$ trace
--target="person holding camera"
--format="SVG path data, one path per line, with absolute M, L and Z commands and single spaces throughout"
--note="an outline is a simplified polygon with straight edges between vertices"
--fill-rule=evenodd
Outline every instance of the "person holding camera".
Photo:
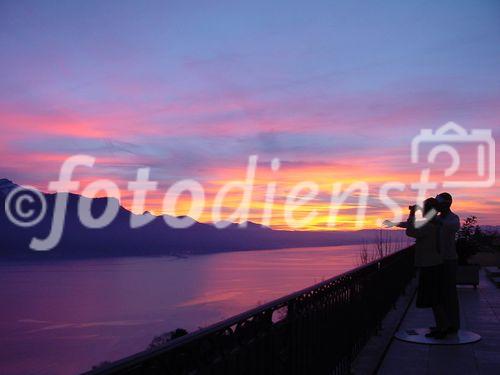
M 423 208 L 415 205 L 409 207 L 410 212 L 406 222 L 394 223 L 387 221 L 383 222 L 387 226 L 398 226 L 406 229 L 406 235 L 415 239 L 415 265 L 418 269 L 419 273 L 416 304 L 417 308 L 432 308 L 436 324 L 426 336 L 431 338 L 442 339 L 446 337 L 449 329 L 449 323 L 443 303 L 443 257 L 440 250 L 440 245 L 439 230 L 440 225 L 437 217 L 438 203 L 435 198 L 429 198 L 424 201 Z M 416 222 L 416 211 L 421 209 L 425 219 L 420 222 Z

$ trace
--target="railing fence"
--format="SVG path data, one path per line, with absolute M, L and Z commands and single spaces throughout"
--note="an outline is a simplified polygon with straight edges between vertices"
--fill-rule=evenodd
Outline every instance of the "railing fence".
M 414 248 L 410 247 L 298 292 L 271 302 L 209 327 L 180 338 L 159 349 L 143 352 L 88 373 L 93 375 L 102 374 L 163 374 L 167 375 L 242 374 L 349 374 L 352 361 L 369 337 L 377 331 L 383 318 L 394 304 L 414 275 L 413 259 Z

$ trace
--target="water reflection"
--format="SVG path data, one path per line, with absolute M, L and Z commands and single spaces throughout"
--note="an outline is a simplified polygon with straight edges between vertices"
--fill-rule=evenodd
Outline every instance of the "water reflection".
M 358 261 L 358 245 L 350 246 L 235 252 L 185 258 L 135 258 L 73 261 L 36 264 L 0 263 L 0 275 L 2 308 L 0 312 L 0 369 L 7 374 L 60 374 L 77 373 L 106 360 L 115 360 L 145 349 L 155 335 L 180 327 L 192 330 L 208 325 L 263 303 L 308 286 L 354 267 Z

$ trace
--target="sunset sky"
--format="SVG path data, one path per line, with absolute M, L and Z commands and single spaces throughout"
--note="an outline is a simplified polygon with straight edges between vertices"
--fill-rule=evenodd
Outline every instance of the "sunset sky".
M 74 178 L 86 182 L 99 178 L 110 178 L 122 188 L 122 204 L 130 207 L 127 181 L 134 180 L 138 168 L 151 167 L 151 179 L 160 182 L 159 190 L 148 194 L 147 209 L 161 215 L 163 195 L 172 183 L 182 179 L 195 179 L 204 186 L 208 208 L 200 220 L 210 221 L 210 203 L 219 188 L 228 181 L 244 179 L 250 154 L 259 156 L 250 220 L 261 222 L 266 183 L 277 182 L 277 191 L 271 226 L 284 229 L 283 200 L 297 182 L 310 181 L 319 184 L 320 194 L 295 212 L 298 218 L 316 209 L 318 216 L 306 229 L 325 229 L 333 182 L 365 181 L 370 187 L 365 227 L 376 227 L 376 219 L 393 215 L 379 200 L 379 185 L 394 180 L 406 184 L 405 190 L 393 195 L 403 207 L 414 201 L 416 193 L 409 185 L 418 181 L 423 166 L 410 163 L 411 140 L 424 128 L 436 129 L 451 120 L 469 130 L 474 128 L 491 129 L 494 137 L 500 140 L 500 1 L 387 1 L 369 2 L 347 1 L 258 1 L 228 1 L 0 1 L 0 176 L 47 191 L 49 181 L 57 180 L 61 164 L 69 155 L 86 154 L 97 157 L 95 168 L 77 168 Z M 462 218 L 475 213 L 481 224 L 500 224 L 499 182 L 490 188 L 445 188 L 455 196 L 456 210 Z M 357 201 L 352 197 L 341 207 L 337 228 L 352 230 Z M 439 182 L 449 161 L 444 154 L 438 161 L 432 178 Z M 237 190 L 224 201 L 228 213 L 239 204 L 240 196 Z M 190 201 L 186 194 L 178 206 L 177 215 L 184 213 Z M 474 164 L 466 166 L 461 175 L 474 180 Z M 281 160 L 280 170 L 273 172 L 269 165 L 275 157 Z M 477 157 L 472 148 L 461 149 L 467 160 Z M 434 195 L 444 190 L 440 186 L 428 193 Z

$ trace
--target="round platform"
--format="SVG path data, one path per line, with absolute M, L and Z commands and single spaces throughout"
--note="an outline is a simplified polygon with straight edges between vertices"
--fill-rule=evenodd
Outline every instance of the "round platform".
M 460 330 L 455 334 L 449 334 L 446 338 L 442 339 L 438 339 L 428 338 L 424 336 L 431 331 L 427 328 L 416 328 L 414 329 L 401 330 L 395 333 L 395 337 L 403 341 L 414 343 L 424 344 L 431 345 L 459 345 L 473 343 L 481 340 L 481 336 L 473 332 L 464 330 Z

